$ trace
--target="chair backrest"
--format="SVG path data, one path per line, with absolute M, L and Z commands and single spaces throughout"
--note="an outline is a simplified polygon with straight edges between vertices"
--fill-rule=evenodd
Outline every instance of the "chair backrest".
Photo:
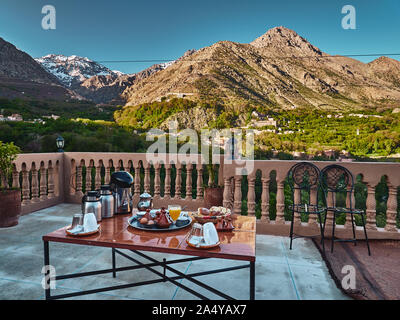
M 290 169 L 287 176 L 289 184 L 292 190 L 296 189 L 305 190 L 309 190 L 313 188 L 318 188 L 320 181 L 320 169 L 313 164 L 309 162 L 299 162 Z
M 321 179 L 323 187 L 326 191 L 334 192 L 335 193 L 345 191 L 353 191 L 354 185 L 354 180 L 353 176 L 349 170 L 345 167 L 338 165 L 334 164 L 326 167 L 321 171 Z
M 346 168 L 339 165 L 334 164 L 326 167 L 322 169 L 321 174 L 321 181 L 325 196 L 327 206 L 332 207 L 343 206 L 337 203 L 339 201 L 337 195 L 338 193 L 342 193 L 346 195 L 345 200 L 343 197 L 341 201 L 346 201 L 346 207 L 353 208 L 353 200 L 354 180 L 353 176 L 350 171 Z M 329 194 L 331 195 L 329 198 Z

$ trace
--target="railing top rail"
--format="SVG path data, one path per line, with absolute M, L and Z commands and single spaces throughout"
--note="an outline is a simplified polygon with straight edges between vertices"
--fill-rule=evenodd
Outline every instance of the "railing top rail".
M 60 163 L 63 159 L 63 153 L 24 153 L 18 155 L 15 161 L 13 162 L 15 166 L 17 171 L 21 171 L 24 165 L 28 171 L 31 169 L 34 163 L 36 168 L 38 170 L 43 162 L 44 167 L 48 169 L 50 162 L 53 167 L 58 162 Z
M 140 161 L 144 164 L 168 164 L 200 164 L 198 163 L 206 164 L 207 162 L 205 158 L 202 154 L 197 154 L 191 155 L 180 153 L 176 153 L 172 154 L 168 153 L 160 153 L 151 155 L 147 153 L 124 153 L 84 152 L 66 152 L 65 156 L 67 160 L 71 161 L 73 160 L 78 163 L 83 160 L 87 165 L 91 160 L 96 164 L 101 160 L 105 166 L 111 160 L 115 166 L 120 160 L 126 165 L 131 161 L 135 167 Z M 216 163 L 223 164 L 223 155 L 217 155 L 213 157 L 213 162 Z
M 360 174 L 362 175 L 365 182 L 374 186 L 380 182 L 382 176 L 386 176 L 390 184 L 394 186 L 400 186 L 400 163 L 394 162 L 349 162 L 327 161 L 305 161 L 315 164 L 320 169 L 332 164 L 340 165 L 348 169 L 353 175 L 355 177 Z M 257 170 L 261 170 L 263 178 L 268 178 L 272 171 L 276 171 L 277 176 L 277 180 L 284 180 L 290 168 L 295 164 L 305 160 L 249 160 L 230 165 L 225 161 L 224 172 L 224 177 L 227 178 L 241 175 L 247 172 L 248 175 L 255 175 Z

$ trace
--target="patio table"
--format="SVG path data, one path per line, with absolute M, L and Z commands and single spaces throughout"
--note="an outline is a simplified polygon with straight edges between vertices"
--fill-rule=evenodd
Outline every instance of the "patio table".
M 47 285 L 45 289 L 45 299 L 58 299 L 147 285 L 168 281 L 201 299 L 209 299 L 193 289 L 181 283 L 179 279 L 185 279 L 225 299 L 235 299 L 226 293 L 196 279 L 196 277 L 211 274 L 228 272 L 249 267 L 249 276 L 250 300 L 254 300 L 255 294 L 255 273 L 256 217 L 238 216 L 233 217 L 234 230 L 229 232 L 219 232 L 220 246 L 210 249 L 199 249 L 188 246 L 185 239 L 190 227 L 172 231 L 146 231 L 133 228 L 128 224 L 129 215 L 117 215 L 112 218 L 104 219 L 100 224 L 100 232 L 89 236 L 79 237 L 67 235 L 65 231 L 69 226 L 62 228 L 43 236 L 44 248 L 44 266 L 50 266 L 50 257 L 49 242 L 57 242 L 90 246 L 108 247 L 112 249 L 112 267 L 108 269 L 62 275 L 57 275 L 52 279 L 48 276 L 51 272 L 47 271 Z M 57 295 L 51 295 L 51 289 L 50 280 L 56 280 L 83 277 L 110 273 L 115 278 L 118 272 L 140 269 L 144 268 L 159 276 L 157 279 L 145 280 L 137 282 Z M 207 259 L 211 258 L 226 259 L 248 262 L 240 265 L 188 274 L 183 273 L 170 266 L 177 263 Z M 149 256 L 143 252 L 154 252 L 190 256 L 186 258 L 171 260 L 163 259 L 159 261 Z M 121 255 L 135 264 L 131 266 L 116 267 L 116 255 Z M 164 270 L 161 272 L 153 268 L 160 265 Z M 137 256 L 146 259 L 146 263 L 137 260 Z M 167 270 L 173 273 L 173 276 L 167 274 Z M 227 276 L 227 281 L 233 278 Z M 130 250 L 124 252 L 120 249 Z

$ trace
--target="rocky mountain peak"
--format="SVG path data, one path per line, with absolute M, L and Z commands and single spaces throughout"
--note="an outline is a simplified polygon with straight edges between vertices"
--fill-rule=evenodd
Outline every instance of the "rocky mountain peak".
M 276 49 L 280 51 L 292 51 L 293 53 L 307 55 L 321 55 L 322 53 L 318 48 L 314 46 L 305 39 L 292 30 L 282 26 L 276 27 L 269 30 L 267 32 L 250 43 L 253 47 L 260 48 Z
M 94 76 L 101 75 L 121 75 L 121 72 L 113 71 L 102 65 L 85 57 L 80 57 L 75 55 L 69 56 L 58 54 L 50 54 L 43 57 L 35 59 L 38 63 L 40 63 L 45 70 L 57 77 L 62 84 L 70 88 L 76 87 L 80 83 Z
M 47 73 L 34 59 L 24 52 L 18 49 L 12 44 L 0 38 L 0 77 L 4 77 L 17 79 L 49 84 L 58 84 L 58 80 L 50 74 Z

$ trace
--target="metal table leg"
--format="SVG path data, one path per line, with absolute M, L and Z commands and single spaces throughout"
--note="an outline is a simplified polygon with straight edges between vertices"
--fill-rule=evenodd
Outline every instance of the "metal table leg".
M 116 278 L 116 259 L 115 250 L 116 249 L 112 248 L 112 265 L 113 273 L 112 271 L 113 278 Z
M 250 262 L 250 300 L 254 300 L 255 298 L 255 262 Z
M 50 265 L 49 254 L 49 243 L 48 241 L 44 241 L 44 266 L 45 268 L 49 266 Z M 50 277 L 47 282 L 46 279 L 47 274 L 44 275 L 45 278 L 43 284 L 44 282 L 45 294 L 45 299 L 48 300 L 50 299 Z M 50 270 L 47 271 L 50 272 Z

